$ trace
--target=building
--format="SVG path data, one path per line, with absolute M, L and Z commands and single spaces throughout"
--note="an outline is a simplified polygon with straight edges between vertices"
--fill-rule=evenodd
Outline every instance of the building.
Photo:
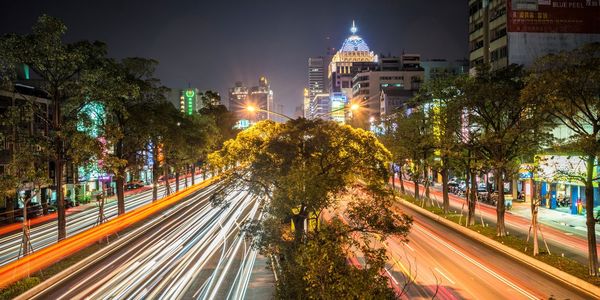
M 312 57 L 308 59 L 308 95 L 311 100 L 317 94 L 328 93 L 327 80 L 327 70 L 328 62 L 326 58 L 321 56 L 322 57 Z
M 405 106 L 408 100 L 413 97 L 416 91 L 415 90 L 405 89 L 402 87 L 386 87 L 381 90 L 380 97 L 380 115 L 382 118 L 387 115 L 393 113 L 400 108 Z
M 547 54 L 570 50 L 587 43 L 600 41 L 600 0 L 575 0 L 569 1 L 539 0 L 469 0 L 469 58 L 471 71 L 480 64 L 488 63 L 495 69 L 504 67 L 510 64 L 519 64 L 530 66 L 538 58 Z
M 201 94 L 198 88 L 188 88 L 186 89 L 172 89 L 168 92 L 166 96 L 167 100 L 177 108 L 182 113 L 187 115 L 191 115 L 195 113 L 202 107 Z
M 373 53 L 365 42 L 360 36 L 356 35 L 357 29 L 353 21 L 351 29 L 351 34 L 343 43 L 341 48 L 333 56 L 328 68 L 328 84 L 330 93 L 341 92 L 345 94 L 348 99 L 352 97 L 352 80 L 357 73 L 376 69 L 378 61 L 378 56 Z
M 381 93 L 383 89 L 392 88 L 410 91 L 407 93 L 412 94 L 419 89 L 423 79 L 424 71 L 420 64 L 420 56 L 415 54 L 406 54 L 399 57 L 390 57 L 382 60 L 382 64 L 375 69 L 365 72 L 360 72 L 355 75 L 352 82 L 352 95 L 351 102 L 360 104 L 366 108 L 366 112 L 357 116 L 365 120 L 379 120 L 382 110 Z
M 449 61 L 445 59 L 431 59 L 429 60 L 423 60 L 420 64 L 424 71 L 424 81 L 427 82 L 439 78 L 450 76 L 454 76 L 468 73 L 469 65 L 469 60 L 461 60 Z
M 309 119 L 310 117 L 311 119 L 310 108 L 311 98 L 309 95 L 309 89 L 307 88 L 305 88 L 303 92 L 303 99 L 302 112 L 303 110 L 302 117 Z
M 235 82 L 234 87 L 230 88 L 229 92 L 228 107 L 230 111 L 234 112 L 239 119 L 243 119 L 247 117 L 244 111 L 244 108 L 247 102 L 249 91 L 248 87 L 244 86 L 244 85 L 241 81 Z
M 331 101 L 331 97 L 329 93 L 325 93 L 323 94 L 318 94 L 310 101 L 310 105 L 309 114 L 311 119 L 318 118 L 329 120 L 331 119 L 330 112 L 331 114 L 332 106 Z
M 248 126 L 261 120 L 272 119 L 273 115 L 266 111 L 272 111 L 276 112 L 278 109 L 274 102 L 273 93 L 266 77 L 260 76 L 257 86 L 248 87 L 244 86 L 242 82 L 236 82 L 235 86 L 230 89 L 229 94 L 229 110 L 233 112 L 240 123 Z M 265 111 L 248 112 L 246 108 L 252 106 Z

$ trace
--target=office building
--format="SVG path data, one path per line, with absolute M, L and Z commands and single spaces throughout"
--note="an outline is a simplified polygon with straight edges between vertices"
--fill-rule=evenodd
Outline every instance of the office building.
M 491 65 L 494 70 L 512 64 L 519 64 L 530 66 L 538 58 L 547 54 L 570 50 L 587 43 L 600 41 L 600 3 L 596 0 L 574 0 L 570 1 L 534 0 L 469 0 L 469 56 L 471 72 L 479 65 L 486 63 Z
M 309 98 L 313 99 L 316 94 L 328 93 L 327 82 L 327 68 L 328 62 L 325 57 L 312 57 L 308 59 L 308 86 Z
M 439 78 L 450 76 L 454 76 L 468 73 L 469 65 L 468 60 L 461 60 L 449 61 L 445 59 L 431 59 L 427 60 L 423 60 L 420 64 L 423 69 L 424 73 L 424 81 L 427 82 Z
M 357 73 L 376 69 L 378 61 L 378 56 L 371 51 L 367 44 L 360 36 L 356 35 L 357 29 L 354 22 L 351 28 L 351 34 L 343 43 L 341 48 L 333 56 L 328 68 L 329 93 L 341 92 L 345 94 L 348 99 L 352 94 L 352 79 Z
M 272 111 L 276 112 L 278 108 L 274 104 L 273 93 L 266 77 L 263 76 L 259 78 L 258 85 L 249 87 L 244 86 L 243 82 L 236 82 L 235 86 L 230 89 L 229 94 L 229 110 L 233 112 L 236 116 L 236 118 L 244 124 L 252 124 L 262 120 L 273 119 L 273 114 L 266 112 L 265 111 Z M 247 111 L 247 106 L 252 106 L 264 111 L 259 111 L 251 112 Z

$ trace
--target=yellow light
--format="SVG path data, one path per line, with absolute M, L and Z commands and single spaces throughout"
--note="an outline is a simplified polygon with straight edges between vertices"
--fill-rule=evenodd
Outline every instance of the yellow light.
M 247 105 L 247 110 L 250 112 L 254 112 L 256 109 L 254 106 L 250 105 L 248 107 Z
M 351 111 L 355 111 L 359 109 L 360 106 L 357 104 L 355 103 L 351 105 L 350 108 Z

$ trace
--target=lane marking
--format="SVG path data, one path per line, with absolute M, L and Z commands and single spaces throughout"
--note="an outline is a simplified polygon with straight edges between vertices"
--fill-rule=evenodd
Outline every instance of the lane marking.
M 409 243 L 404 242 L 402 243 L 409 249 L 414 252 L 416 251 L 408 244 Z
M 436 267 L 434 269 L 450 282 L 450 283 L 454 285 L 456 283 L 452 280 L 446 275 Z
M 424 230 L 421 226 L 415 226 L 415 228 L 438 242 L 458 255 L 475 265 L 481 269 L 520 293 L 528 298 L 534 300 L 539 298 L 530 293 L 499 274 L 492 270 L 470 257 L 458 250 L 454 247 L 429 232 Z

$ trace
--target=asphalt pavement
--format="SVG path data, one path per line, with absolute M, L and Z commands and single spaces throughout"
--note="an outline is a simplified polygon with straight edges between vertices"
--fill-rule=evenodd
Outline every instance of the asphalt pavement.
M 258 254 L 250 245 L 240 227 L 245 220 L 260 218 L 259 201 L 246 191 L 240 190 L 231 193 L 226 197 L 227 206 L 215 207 L 209 200 L 217 185 L 212 185 L 190 196 L 118 240 L 125 239 L 119 249 L 103 248 L 108 253 L 81 268 L 69 276 L 36 295 L 33 299 L 202 299 L 245 299 L 252 275 L 256 269 L 255 264 Z

